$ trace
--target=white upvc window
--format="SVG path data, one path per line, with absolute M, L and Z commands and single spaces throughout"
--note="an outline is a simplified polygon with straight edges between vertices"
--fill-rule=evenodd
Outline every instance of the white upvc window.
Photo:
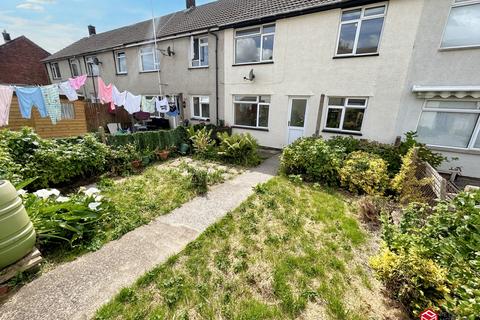
M 117 74 L 127 74 L 127 68 L 126 53 L 123 51 L 117 51 L 115 52 L 115 56 L 116 70 Z
M 363 121 L 368 101 L 368 99 L 364 97 L 329 97 L 325 122 L 324 129 L 348 133 L 360 133 L 362 128 Z
M 72 76 L 75 77 L 79 76 L 81 71 L 80 70 L 80 65 L 78 60 L 74 58 L 70 59 L 69 58 L 69 62 Z
M 146 45 L 148 46 L 144 46 L 139 49 L 140 65 L 140 69 L 142 72 L 157 71 L 159 70 L 160 66 L 160 53 L 158 49 L 156 51 L 156 55 L 155 53 L 155 49 L 154 45 Z
M 387 7 L 387 4 L 376 4 L 374 5 L 351 9 L 350 8 L 342 11 L 336 49 L 336 56 L 352 56 L 378 54 L 379 50 L 379 46 L 382 34 Z
M 53 80 L 54 79 L 61 79 L 61 75 L 59 65 L 57 62 L 52 62 L 54 63 L 50 63 L 50 67 Z
M 210 105 L 209 96 L 193 96 L 192 99 L 192 112 L 193 118 L 202 119 L 208 119 L 210 116 Z
M 209 63 L 208 39 L 208 36 L 194 37 L 192 35 L 191 39 L 190 62 L 190 67 L 194 68 L 197 67 L 208 67 Z
M 268 24 L 257 27 L 251 27 L 240 29 L 235 31 L 235 64 L 245 64 L 267 62 L 273 61 L 274 40 L 275 34 L 275 24 Z
M 480 100 L 458 99 L 433 99 L 426 100 L 417 127 L 418 140 L 423 143 L 432 146 L 448 147 L 452 148 L 480 150 Z
M 99 75 L 99 71 L 98 60 L 96 56 L 88 56 L 90 57 L 86 57 L 87 69 L 87 74 L 90 76 L 97 76 Z
M 235 95 L 233 100 L 234 104 L 234 124 L 237 126 L 249 128 L 260 128 L 267 129 L 269 121 L 270 96 L 259 96 L 239 95 Z
M 477 47 L 480 46 L 480 0 L 454 0 L 449 15 L 444 31 L 441 44 L 441 49 Z

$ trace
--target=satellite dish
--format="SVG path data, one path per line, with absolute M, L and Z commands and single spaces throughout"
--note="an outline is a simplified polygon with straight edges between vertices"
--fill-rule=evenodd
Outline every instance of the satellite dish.
M 254 70 L 252 68 L 249 73 L 248 77 L 244 77 L 244 80 L 253 81 L 255 78 Z
M 167 51 L 168 56 L 176 55 L 175 54 L 175 52 L 170 48 L 172 47 L 168 46 Z

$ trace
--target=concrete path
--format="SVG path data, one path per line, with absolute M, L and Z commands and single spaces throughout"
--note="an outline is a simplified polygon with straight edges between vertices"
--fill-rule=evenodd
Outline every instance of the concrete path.
M 98 251 L 86 254 L 72 262 L 64 264 L 45 274 L 23 287 L 0 307 L 0 320 L 29 319 L 66 319 L 71 320 L 91 318 L 99 307 L 106 303 L 122 288 L 130 285 L 143 274 L 166 260 L 172 255 L 179 252 L 209 226 L 237 206 L 253 193 L 252 187 L 269 179 L 276 174 L 278 167 L 278 156 L 274 156 L 258 167 L 220 185 L 211 188 L 206 197 L 198 197 L 167 215 L 158 218 L 149 224 L 138 228 L 119 239 L 108 243 Z

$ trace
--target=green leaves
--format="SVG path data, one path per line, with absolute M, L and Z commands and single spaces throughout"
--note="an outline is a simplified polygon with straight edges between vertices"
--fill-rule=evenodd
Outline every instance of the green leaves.
M 256 140 L 248 133 L 244 134 L 236 134 L 230 135 L 225 132 L 217 134 L 220 141 L 219 150 L 218 152 L 219 156 L 225 161 L 229 163 L 241 165 L 246 166 L 254 166 L 259 164 L 260 160 L 258 153 L 258 144 Z

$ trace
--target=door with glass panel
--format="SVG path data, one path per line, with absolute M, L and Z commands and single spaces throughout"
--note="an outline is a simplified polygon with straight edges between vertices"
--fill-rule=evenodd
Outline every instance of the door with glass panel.
M 305 135 L 305 124 L 308 101 L 308 98 L 302 98 L 296 97 L 294 98 L 290 98 L 289 103 L 288 129 L 288 144 L 292 143 Z

